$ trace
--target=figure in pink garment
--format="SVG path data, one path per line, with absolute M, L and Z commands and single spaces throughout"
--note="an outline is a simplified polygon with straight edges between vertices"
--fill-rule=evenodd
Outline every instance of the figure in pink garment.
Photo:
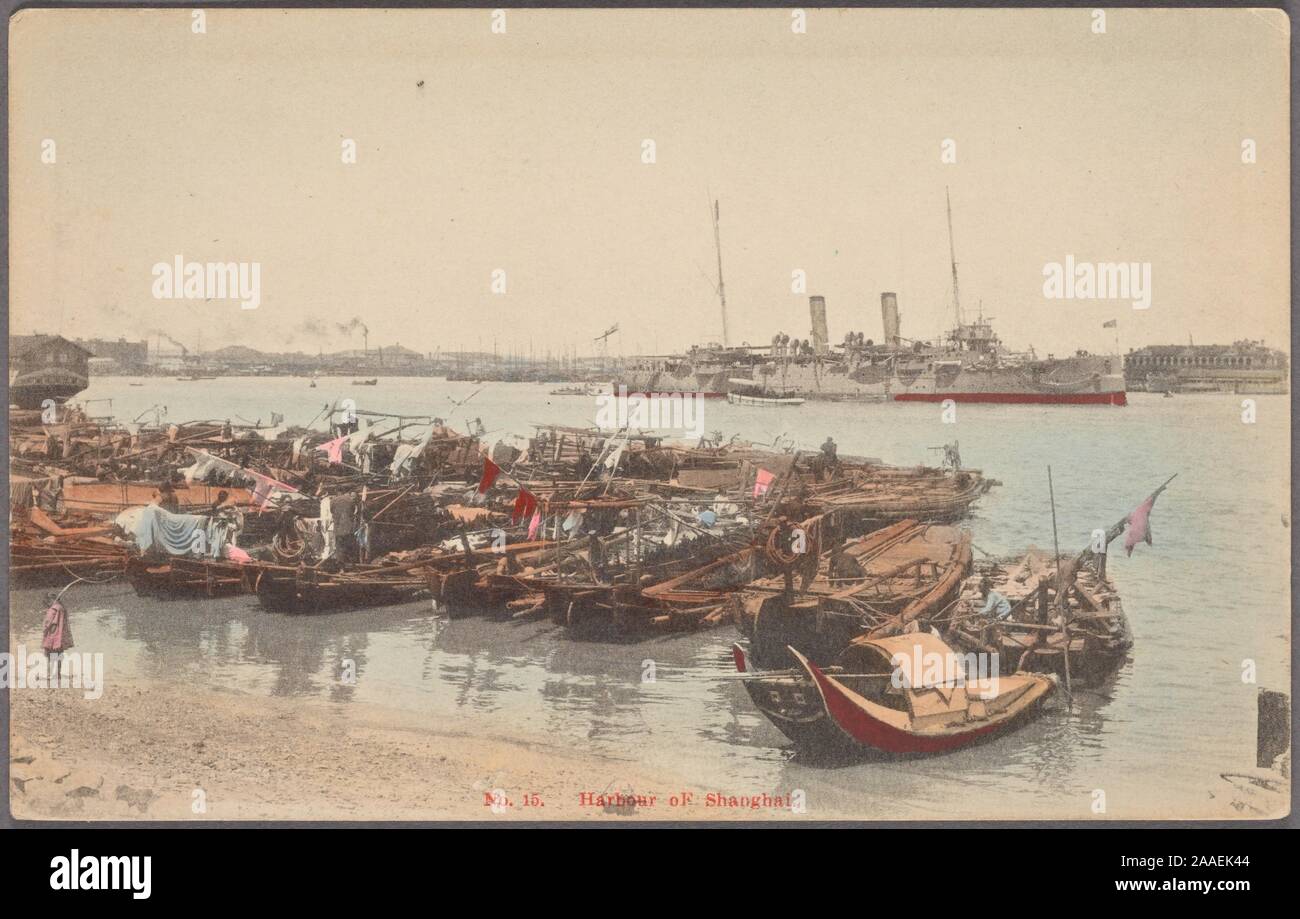
M 62 654 L 74 646 L 66 609 L 57 596 L 51 596 L 44 618 L 42 648 L 55 664 L 55 682 L 61 680 L 61 662 Z

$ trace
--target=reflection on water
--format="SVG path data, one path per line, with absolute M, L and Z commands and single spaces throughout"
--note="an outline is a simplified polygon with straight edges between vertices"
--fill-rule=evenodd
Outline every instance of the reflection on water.
M 785 431 L 809 446 L 833 432 L 843 451 L 910 465 L 933 458 L 924 448 L 959 438 L 964 460 L 1004 483 L 983 500 L 971 525 L 979 549 L 998 554 L 1052 541 L 1045 466 L 1053 464 L 1062 547 L 1082 547 L 1093 528 L 1114 522 L 1174 471 L 1181 475 L 1155 505 L 1154 544 L 1110 561 L 1135 633 L 1132 659 L 1104 690 L 1055 700 L 1042 717 L 991 743 L 933 758 L 827 768 L 794 758 L 780 733 L 758 714 L 731 673 L 732 628 L 625 643 L 568 640 L 552 623 L 439 618 L 426 603 L 308 617 L 264 614 L 248 596 L 196 603 L 139 598 L 125 585 L 74 588 L 69 597 L 78 651 L 104 651 L 109 680 L 115 672 L 263 694 L 385 705 L 422 713 L 444 730 L 464 717 L 503 736 L 522 727 L 619 759 L 662 766 L 708 788 L 736 794 L 804 788 L 810 801 L 864 815 L 936 818 L 1014 803 L 1022 813 L 1038 807 L 1086 815 L 1094 789 L 1106 789 L 1110 813 L 1147 804 L 1153 783 L 1169 806 L 1197 813 L 1219 772 L 1253 764 L 1255 688 L 1241 681 L 1242 660 L 1256 660 L 1262 686 L 1289 684 L 1289 533 L 1279 519 L 1289 503 L 1289 420 L 1286 399 L 1261 397 L 1258 424 L 1241 425 L 1237 398 L 1217 395 L 1164 401 L 1135 394 L 1128 409 L 960 405 L 957 426 L 941 424 L 938 407 L 819 405 L 783 410 L 709 403 L 706 427 L 763 441 Z M 232 414 L 267 417 L 272 409 L 303 422 L 337 393 L 299 381 L 214 380 L 197 389 L 166 393 L 172 420 L 211 415 L 202 405 L 228 405 Z M 473 410 L 492 429 L 523 432 L 534 419 L 587 423 L 595 408 L 589 399 L 548 397 L 544 387 L 485 384 Z M 379 409 L 414 412 L 470 394 L 474 384 L 384 380 L 367 398 Z M 159 399 L 149 387 L 128 389 L 124 380 L 96 380 L 87 397 L 113 397 L 118 416 L 131 416 Z M 13 640 L 38 645 L 42 591 L 24 590 L 12 594 Z M 656 680 L 642 681 L 650 661 Z M 358 679 L 341 679 L 350 665 Z

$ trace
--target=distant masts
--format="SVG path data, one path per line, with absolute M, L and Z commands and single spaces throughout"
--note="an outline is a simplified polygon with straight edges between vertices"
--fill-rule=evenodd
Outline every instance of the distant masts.
M 722 343 L 724 348 L 729 345 L 725 290 L 723 279 L 720 237 L 720 209 L 719 202 L 715 199 L 713 211 L 715 235 L 715 246 L 717 258 L 718 276 L 718 294 L 720 299 L 722 324 Z
M 963 321 L 959 298 L 959 289 L 957 263 L 955 259 L 955 250 L 952 223 L 950 198 L 948 188 L 945 186 L 945 196 L 947 207 L 947 218 L 949 234 L 951 267 L 954 304 L 957 326 L 961 326 Z

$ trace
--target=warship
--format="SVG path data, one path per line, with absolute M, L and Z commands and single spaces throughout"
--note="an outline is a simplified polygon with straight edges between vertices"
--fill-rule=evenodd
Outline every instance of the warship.
M 881 293 L 882 339 L 879 343 L 851 331 L 840 345 L 829 344 L 825 297 L 810 296 L 810 338 L 800 341 L 778 332 L 769 346 L 727 346 L 726 306 L 719 245 L 718 289 L 723 311 L 723 343 L 694 347 L 685 354 L 630 358 L 613 384 L 632 393 L 691 392 L 719 398 L 732 393 L 757 396 L 775 392 L 786 398 L 855 401 L 899 401 L 1126 405 L 1124 366 L 1119 355 L 1094 355 L 1082 350 L 1068 356 L 1039 358 L 1032 349 L 1018 353 L 1005 346 L 981 310 L 976 321 L 965 321 L 961 307 L 949 205 L 948 218 L 955 325 L 941 341 L 929 342 L 902 337 L 897 294 Z M 715 232 L 719 212 L 715 202 Z

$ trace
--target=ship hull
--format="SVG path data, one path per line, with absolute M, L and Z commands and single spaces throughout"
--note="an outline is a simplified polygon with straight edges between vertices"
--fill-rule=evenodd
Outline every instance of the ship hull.
M 35 374 L 26 374 L 16 378 L 9 384 L 9 403 L 25 410 L 43 409 L 48 399 L 60 405 L 88 387 L 88 379 L 69 372 L 57 371 L 43 371 Z
M 631 371 L 618 381 L 630 392 L 725 394 L 736 388 L 732 380 L 753 379 L 752 385 L 740 390 L 746 394 L 772 392 L 808 400 L 860 402 L 953 402 L 1002 404 L 1127 405 L 1126 391 L 1118 357 L 1085 355 L 1021 365 L 983 368 L 910 355 L 895 368 L 802 358 L 798 360 L 773 360 L 757 366 L 705 370 L 680 364 L 671 370 Z
M 905 402 L 941 402 L 950 400 L 961 403 L 1020 404 L 1110 405 L 1117 406 L 1127 406 L 1126 392 L 1122 391 L 1105 392 L 1061 393 L 1022 392 L 947 392 L 925 393 L 897 393 L 892 401 Z

